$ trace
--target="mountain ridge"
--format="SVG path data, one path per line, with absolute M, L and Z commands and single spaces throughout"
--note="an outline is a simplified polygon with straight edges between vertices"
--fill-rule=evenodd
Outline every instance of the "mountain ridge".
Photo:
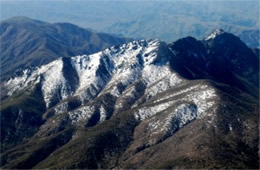
M 243 168 L 259 168 L 258 149 L 258 121 L 259 103 L 255 92 L 258 78 L 259 70 L 253 66 L 255 59 L 247 63 L 249 67 L 242 67 L 238 70 L 238 63 L 248 57 L 257 58 L 254 53 L 237 38 L 233 39 L 234 46 L 225 46 L 229 41 L 229 33 L 223 33 L 205 41 L 199 41 L 191 37 L 181 39 L 169 45 L 158 40 L 139 40 L 108 48 L 98 53 L 68 58 L 61 58 L 41 67 L 25 70 L 21 74 L 10 79 L 3 84 L 7 93 L 1 105 L 1 122 L 5 128 L 1 128 L 1 148 L 4 152 L 1 156 L 1 168 L 90 168 L 94 169 L 101 168 Z M 228 59 L 237 58 L 237 62 L 226 63 L 230 75 L 234 78 L 238 75 L 243 78 L 235 82 L 242 85 L 235 85 L 227 80 L 219 78 L 214 70 L 223 66 L 223 58 Z M 217 61 L 221 62 L 216 65 L 206 64 Z M 255 89 L 248 88 L 247 84 L 252 85 Z M 245 48 L 237 49 L 236 44 Z M 40 157 L 34 155 L 42 153 Z M 221 50 L 221 53 L 214 53 Z

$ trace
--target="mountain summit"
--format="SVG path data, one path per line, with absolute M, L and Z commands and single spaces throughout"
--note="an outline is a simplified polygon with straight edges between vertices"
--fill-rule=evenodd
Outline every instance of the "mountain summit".
M 255 96 L 259 96 L 259 81 L 258 83 L 259 75 L 259 57 L 249 48 L 237 37 L 230 33 L 225 32 L 222 30 L 218 29 L 213 32 L 202 41 L 198 41 L 191 37 L 183 38 L 169 45 L 172 52 L 176 54 L 174 59 L 172 63 L 177 68 L 182 71 L 179 71 L 183 76 L 189 79 L 200 78 L 205 78 L 231 85 L 232 87 L 236 87 L 249 93 Z
M 81 168 L 95 169 L 130 168 L 158 168 L 162 169 L 175 168 L 259 168 L 258 145 L 258 123 L 259 103 L 257 95 L 258 89 L 259 71 L 255 64 L 259 59 L 240 39 L 231 34 L 223 32 L 210 39 L 199 41 L 191 37 L 186 37 L 168 45 L 158 40 L 141 40 L 111 47 L 91 55 L 81 55 L 69 58 L 60 58 L 46 65 L 24 69 L 1 84 L 2 93 L 1 114 L 1 168 L 66 168 L 70 169 Z
M 219 29 L 217 29 L 211 33 L 206 37 L 204 39 L 206 40 L 213 39 L 217 36 L 225 32 L 224 31 L 224 30 L 217 28 Z

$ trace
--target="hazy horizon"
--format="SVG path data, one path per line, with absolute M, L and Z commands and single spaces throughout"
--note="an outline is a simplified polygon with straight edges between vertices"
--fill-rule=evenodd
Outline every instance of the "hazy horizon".
M 143 1 L 131 0 L 118 1 L 120 0 L 75 0 L 71 1 L 65 0 L 40 0 L 36 1 L 28 0 L 1 0 L 1 21 L 16 16 L 23 16 L 51 23 L 64 22 L 75 24 L 84 28 L 88 28 L 100 32 L 111 33 L 133 38 L 158 38 L 165 41 L 170 42 L 185 36 L 193 36 L 197 38 L 201 38 L 216 28 L 222 28 L 227 31 L 240 35 L 244 31 L 249 31 L 253 30 L 255 32 L 259 31 L 259 10 L 260 2 L 255 0 L 247 1 L 242 0 L 238 1 L 230 0 L 226 1 L 220 0 L 185 0 L 181 1 L 177 0 L 147 0 Z

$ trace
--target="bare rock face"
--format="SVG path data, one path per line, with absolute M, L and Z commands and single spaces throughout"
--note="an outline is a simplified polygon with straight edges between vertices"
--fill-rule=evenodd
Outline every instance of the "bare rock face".
M 259 110 L 258 97 L 258 87 L 259 71 L 256 62 L 260 59 L 236 37 L 221 30 L 217 30 L 200 42 L 192 37 L 181 39 L 169 45 L 157 40 L 140 40 L 121 45 L 115 46 L 91 55 L 84 55 L 67 58 L 60 58 L 46 65 L 26 69 L 1 84 L 3 91 L 1 107 L 1 148 L 3 152 L 1 156 L 1 168 L 145 168 L 258 168 L 258 114 Z M 230 77 L 220 76 L 224 74 Z

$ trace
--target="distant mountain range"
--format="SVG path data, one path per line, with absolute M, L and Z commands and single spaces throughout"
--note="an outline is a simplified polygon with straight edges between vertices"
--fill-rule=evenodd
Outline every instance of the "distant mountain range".
M 8 169 L 19 168 L 26 169 L 30 168 L 73 169 L 115 169 L 119 168 L 128 169 L 147 168 L 174 169 L 209 168 L 234 169 L 238 168 L 249 169 L 254 168 L 259 170 L 259 118 L 259 50 L 248 48 L 239 38 L 232 34 L 218 29 L 200 41 L 190 37 L 183 38 L 169 44 L 156 40 L 140 40 L 114 46 L 93 54 L 59 58 L 45 65 L 24 69 L 1 84 L 2 95 L 1 110 L 1 168 Z
M 259 2 L 254 0 L 250 1 L 230 1 L 202 0 L 198 1 L 184 0 L 182 1 L 152 1 L 136 2 L 128 5 L 131 11 L 136 11 L 134 15 L 130 18 L 119 20 L 106 27 L 101 30 L 110 33 L 114 33 L 135 38 L 158 38 L 169 43 L 177 40 L 180 38 L 188 36 L 192 36 L 198 39 L 202 39 L 213 30 L 217 28 L 221 28 L 239 37 L 250 47 L 260 47 L 260 31 L 259 16 L 260 18 L 259 10 L 260 6 Z M 142 7 L 142 10 L 138 9 Z
M 67 22 L 75 24 L 85 28 L 91 28 L 99 31 L 118 34 L 123 36 L 142 39 L 157 38 L 168 43 L 175 41 L 180 38 L 188 36 L 192 36 L 200 40 L 214 29 L 218 28 L 222 28 L 226 31 L 238 36 L 250 47 L 260 47 L 259 40 L 260 17 L 259 10 L 260 7 L 259 0 L 199 0 L 183 0 L 179 1 L 173 0 L 146 0 L 142 1 L 136 0 L 121 0 L 120 3 L 116 0 L 80 1 L 48 1 L 47 4 L 45 0 L 29 1 L 10 0 L 10 1 L 5 0 L 1 2 L 1 19 L 7 19 L 14 16 L 26 16 L 39 19 L 48 22 Z
M 77 55 L 94 53 L 114 45 L 122 44 L 131 40 L 129 39 L 118 37 L 103 33 L 98 33 L 85 29 L 79 27 L 75 25 L 67 23 L 58 23 L 52 24 L 30 19 L 25 17 L 14 17 L 0 23 L 1 61 L 1 78 L 5 79 L 14 73 L 17 69 L 21 69 L 32 66 L 37 66 L 48 63 L 60 57 L 69 57 Z
M 125 36 L 142 39 L 143 38 L 159 38 L 167 42 L 171 42 L 172 41 L 188 35 L 198 38 L 202 38 L 210 31 L 217 28 L 222 28 L 227 31 L 232 33 L 239 37 L 250 47 L 260 47 L 259 39 L 260 35 L 259 27 L 250 28 L 250 27 L 241 26 L 228 24 L 228 23 L 221 21 L 218 23 L 214 22 L 202 21 L 198 18 L 189 16 L 169 16 L 165 15 L 157 15 L 153 16 L 145 15 L 131 21 L 123 21 L 115 23 L 113 25 L 106 27 L 103 31 L 110 33 L 114 33 Z

